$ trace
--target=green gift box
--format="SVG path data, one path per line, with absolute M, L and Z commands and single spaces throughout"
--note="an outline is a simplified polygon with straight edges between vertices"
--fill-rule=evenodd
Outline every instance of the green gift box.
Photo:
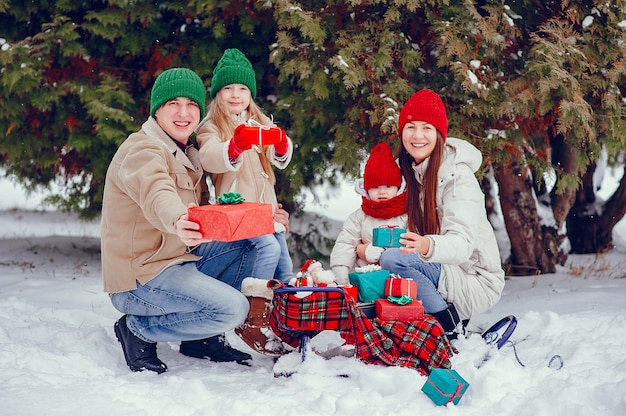
M 373 302 L 377 299 L 385 297 L 384 295 L 385 283 L 390 276 L 390 272 L 386 270 L 359 271 L 359 267 L 354 272 L 350 272 L 349 277 L 350 283 L 358 288 L 358 297 L 360 302 Z
M 391 247 L 400 247 L 401 245 L 399 242 L 400 234 L 407 232 L 406 228 L 402 228 L 393 226 L 385 226 L 381 227 L 373 228 L 373 238 L 372 245 L 380 247 L 390 248 Z
M 445 369 L 433 368 L 425 384 L 423 385 L 422 390 L 435 404 L 440 406 L 451 402 L 457 405 L 461 398 L 469 386 L 469 383 L 462 378 L 454 369 Z

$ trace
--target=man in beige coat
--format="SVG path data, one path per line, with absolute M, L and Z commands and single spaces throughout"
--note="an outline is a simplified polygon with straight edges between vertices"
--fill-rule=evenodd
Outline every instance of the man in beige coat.
M 127 365 L 132 371 L 149 370 L 162 373 L 168 368 L 156 355 L 156 343 L 181 341 L 180 352 L 184 355 L 216 361 L 233 361 L 244 363 L 252 357 L 248 354 L 234 349 L 225 343 L 224 333 L 240 325 L 247 316 L 249 305 L 246 297 L 233 287 L 250 275 L 257 251 L 249 240 L 226 243 L 203 241 L 198 224 L 188 220 L 187 210 L 190 205 L 199 204 L 206 185 L 197 150 L 188 139 L 204 115 L 206 90 L 199 76 L 189 69 L 175 68 L 162 72 L 152 88 L 150 116 L 139 131 L 130 135 L 117 151 L 108 168 L 104 190 L 101 231 L 103 287 L 110 295 L 114 307 L 124 314 L 115 324 L 114 329 L 123 350 Z

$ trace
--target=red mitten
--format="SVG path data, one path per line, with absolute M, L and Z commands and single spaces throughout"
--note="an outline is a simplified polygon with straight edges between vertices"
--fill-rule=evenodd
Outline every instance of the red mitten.
M 253 130 L 246 126 L 242 124 L 235 129 L 234 134 L 229 144 L 228 152 L 229 158 L 236 159 L 243 151 L 248 150 L 254 145 L 258 143 L 258 130 Z
M 284 130 L 278 127 L 277 127 L 272 130 L 277 130 L 279 135 L 279 137 L 274 147 L 276 154 L 281 155 L 283 155 L 287 153 L 288 149 L 288 143 L 287 136 Z

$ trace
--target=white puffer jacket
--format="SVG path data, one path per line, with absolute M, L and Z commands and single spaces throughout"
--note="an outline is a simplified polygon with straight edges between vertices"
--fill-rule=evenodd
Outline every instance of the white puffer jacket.
M 487 218 L 484 195 L 474 174 L 482 163 L 482 156 L 479 150 L 464 140 L 448 137 L 446 141 L 445 153 L 438 175 L 439 184 L 437 195 L 438 214 L 441 220 L 441 232 L 437 235 L 427 235 L 431 240 L 430 250 L 423 258 L 428 261 L 442 263 L 442 271 L 438 289 L 446 301 L 454 304 L 461 318 L 466 319 L 491 307 L 500 299 L 505 283 L 499 250 L 493 229 Z M 417 180 L 421 182 L 426 165 L 413 165 Z
M 356 252 L 356 248 L 359 243 L 371 243 L 373 238 L 373 229 L 388 225 L 402 228 L 406 228 L 407 220 L 406 214 L 388 219 L 379 219 L 366 215 L 360 207 L 350 215 L 343 224 L 343 228 L 337 238 L 330 257 L 330 266 L 338 284 L 347 284 L 349 280 L 348 276 L 350 272 L 354 271 L 355 267 L 363 267 L 368 263 L 357 257 Z M 355 184 L 355 190 L 359 195 L 367 197 L 367 193 L 363 187 L 363 179 L 359 179 Z M 405 188 L 404 180 L 399 192 L 403 192 Z

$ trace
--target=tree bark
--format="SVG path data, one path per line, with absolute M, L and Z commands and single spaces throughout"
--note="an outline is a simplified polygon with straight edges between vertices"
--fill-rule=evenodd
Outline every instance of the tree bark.
M 618 188 L 608 201 L 598 210 L 597 205 L 597 199 L 593 185 L 592 177 L 595 171 L 595 165 L 586 172 L 583 181 L 583 187 L 576 193 L 576 201 L 567 218 L 567 234 L 571 248 L 571 253 L 580 254 L 598 253 L 612 249 L 612 233 L 614 226 L 626 215 L 626 170 L 620 181 Z
M 515 162 L 508 166 L 496 166 L 495 171 L 496 180 L 499 186 L 499 196 L 505 223 L 511 246 L 511 256 L 506 267 L 507 275 L 523 275 L 549 273 L 556 272 L 556 260 L 558 256 L 558 246 L 555 232 L 543 231 L 538 217 L 532 182 L 528 177 L 528 169 Z
M 551 135 L 550 143 L 552 148 L 552 165 L 560 170 L 559 174 L 568 173 L 579 177 L 580 173 L 576 165 L 576 149 L 572 146 L 567 144 L 562 134 Z M 574 204 L 577 193 L 576 189 L 566 189 L 559 193 L 556 192 L 557 185 L 550 192 L 552 211 L 554 219 L 556 223 L 555 228 L 559 231 L 565 222 L 571 209 Z

